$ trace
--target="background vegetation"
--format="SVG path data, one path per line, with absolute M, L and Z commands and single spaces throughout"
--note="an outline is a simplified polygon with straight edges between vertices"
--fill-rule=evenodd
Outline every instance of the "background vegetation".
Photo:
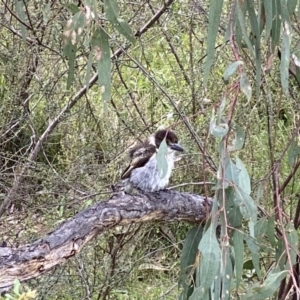
M 252 299 L 259 292 L 262 299 L 273 296 L 283 300 L 299 296 L 299 277 L 298 256 L 299 196 L 299 62 L 299 1 L 237 1 L 201 0 L 153 1 L 60 1 L 2 1 L 0 8 L 0 192 L 1 238 L 3 245 L 14 246 L 29 242 L 44 235 L 63 221 L 95 202 L 109 198 L 112 184 L 116 182 L 127 163 L 126 152 L 136 141 L 144 139 L 160 127 L 170 127 L 176 131 L 187 151 L 177 163 L 170 185 L 181 190 L 215 197 L 214 218 L 205 228 L 212 238 L 203 240 L 214 247 L 216 219 L 221 223 L 220 245 L 211 250 L 202 257 L 235 257 L 235 279 L 225 283 L 226 272 L 216 269 L 223 286 L 229 287 L 233 299 L 246 294 Z M 174 299 L 181 294 L 182 299 L 201 299 L 199 288 L 210 283 L 199 280 L 204 264 L 197 264 L 197 251 L 187 264 L 195 266 L 186 274 L 184 261 L 180 275 L 180 254 L 199 247 L 188 240 L 183 249 L 183 242 L 191 225 L 178 223 L 141 226 L 132 225 L 107 234 L 94 241 L 77 256 L 47 275 L 26 283 L 32 290 L 36 290 L 38 299 Z M 240 189 L 248 195 L 239 200 L 231 194 Z M 188 233 L 201 238 L 201 229 Z M 241 208 L 244 204 L 251 206 L 245 214 Z M 226 207 L 225 192 L 227 198 L 234 203 Z M 202 182 L 217 182 L 215 188 Z M 183 274 L 193 276 L 195 281 L 186 279 Z M 178 277 L 181 277 L 181 289 L 177 288 Z M 236 152 L 243 165 L 235 158 Z

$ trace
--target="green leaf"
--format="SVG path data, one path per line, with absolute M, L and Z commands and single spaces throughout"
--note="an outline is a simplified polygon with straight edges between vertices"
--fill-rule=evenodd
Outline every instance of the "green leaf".
M 234 143 L 233 145 L 228 145 L 228 151 L 234 151 L 241 150 L 243 148 L 245 140 L 245 134 L 243 130 L 239 125 L 235 124 L 232 122 L 234 125 L 235 130 L 234 131 L 235 136 Z
M 89 87 L 89 83 L 91 70 L 93 59 L 93 51 L 91 51 L 89 55 L 87 64 L 86 77 L 85 81 L 86 83 L 86 93 L 88 93 Z
M 264 216 L 263 218 L 259 219 L 257 223 L 256 222 L 254 229 L 255 227 L 255 237 L 257 240 L 257 242 L 261 242 L 264 238 L 267 231 L 267 222 L 268 222 L 266 218 Z
M 236 6 L 238 18 L 242 32 L 243 38 L 249 50 L 252 57 L 254 58 L 255 56 L 254 49 L 248 35 L 245 22 L 244 14 L 240 5 L 242 5 L 239 0 Z
M 270 0 L 263 0 L 263 4 L 264 8 L 266 21 L 265 30 L 265 41 L 267 41 L 270 35 L 272 27 L 272 17 L 273 19 L 272 10 L 272 1 Z
M 218 242 L 216 238 L 216 229 L 214 224 L 211 224 L 207 231 L 204 234 L 199 244 L 199 249 L 201 253 L 200 264 L 199 268 L 200 280 L 200 284 L 201 282 L 200 288 L 203 292 L 207 291 L 213 283 L 214 279 L 218 272 L 220 264 L 220 247 Z
M 235 228 L 240 228 L 242 225 L 242 216 L 239 207 L 235 205 L 234 200 L 234 194 L 235 192 L 233 187 L 230 187 L 226 189 L 225 193 L 226 197 L 225 206 L 227 218 L 228 225 Z M 222 205 L 220 202 L 220 206 Z
M 248 79 L 247 75 L 243 72 L 240 78 L 240 88 L 241 90 L 245 95 L 249 103 L 250 99 L 251 101 L 252 93 L 252 88 Z
M 246 295 L 243 295 L 242 298 L 244 300 L 262 300 L 267 299 L 267 298 L 272 296 L 278 289 L 282 280 L 287 276 L 288 272 L 289 271 L 285 271 L 279 272 L 271 271 L 268 275 L 265 281 L 257 287 L 251 288 Z
M 16 2 L 16 11 L 18 16 L 20 20 L 24 23 L 26 22 L 26 18 L 24 10 L 25 10 L 24 3 L 24 1 L 22 0 Z M 21 33 L 23 40 L 26 41 L 26 27 L 21 23 L 20 22 Z
M 257 15 L 256 14 L 253 0 L 246 0 L 248 5 L 248 10 L 250 23 L 251 27 L 253 43 L 255 46 L 255 61 L 256 81 L 256 93 L 258 99 L 260 94 L 261 74 L 261 55 L 260 34 L 260 29 L 258 25 Z
M 234 232 L 232 237 L 234 250 L 235 265 L 236 283 L 236 288 L 238 289 L 240 283 L 242 278 L 243 271 L 244 251 L 244 246 L 243 233 L 237 229 Z
M 294 140 L 289 148 L 288 153 L 288 161 L 289 165 L 293 167 L 300 157 L 300 148 L 295 140 Z
M 281 82 L 284 93 L 288 96 L 289 94 L 288 85 L 289 87 L 289 71 L 290 53 L 290 49 L 291 37 L 290 26 L 288 22 L 284 22 L 284 28 L 282 42 L 281 53 L 280 70 L 281 78 Z
M 295 11 L 297 4 L 297 0 L 288 0 L 287 3 L 286 3 L 289 15 L 292 15 Z
M 296 262 L 296 261 L 298 250 L 298 236 L 297 232 L 294 227 L 294 224 L 290 222 L 286 225 L 285 232 L 286 230 L 286 235 L 289 246 L 289 252 L 292 264 L 293 266 Z M 288 261 L 287 263 L 288 268 L 290 268 Z
M 168 163 L 166 158 L 168 151 L 168 149 L 165 138 L 161 143 L 159 147 L 158 152 L 156 157 L 157 161 L 157 167 L 161 178 L 163 178 L 166 176 L 168 169 Z
M 277 243 L 276 244 L 275 231 L 275 217 L 274 215 L 268 218 L 267 228 L 266 233 L 269 241 L 272 246 L 275 247 Z
M 77 46 L 71 43 L 70 39 L 64 47 L 63 50 L 64 56 L 65 54 L 68 58 L 68 75 L 67 84 L 67 88 L 68 90 L 71 86 L 73 82 L 74 78 L 74 74 L 75 62 Z
M 126 21 L 118 17 L 119 13 L 119 8 L 117 2 L 114 0 L 105 0 L 104 3 L 105 14 L 107 19 L 114 27 L 117 31 L 121 34 L 129 41 L 133 44 L 134 44 L 136 40 L 135 39 L 132 30 Z
M 229 129 L 228 124 L 226 123 L 216 123 L 214 113 L 214 111 L 213 110 L 210 124 L 210 132 L 214 137 L 221 138 L 225 136 L 228 133 Z
M 209 8 L 209 12 L 208 21 L 209 21 L 207 37 L 207 57 L 204 68 L 204 83 L 206 87 L 207 83 L 209 76 L 210 70 L 213 63 L 215 51 L 215 44 L 218 32 L 222 10 L 223 4 L 223 0 L 211 0 L 210 3 Z
M 14 285 L 13 290 L 15 295 L 19 296 L 20 294 L 20 281 L 17 279 L 14 280 Z
M 225 181 L 230 182 L 232 182 L 235 187 L 238 187 L 239 185 L 240 171 L 237 167 L 232 161 L 228 155 L 226 155 L 224 159 L 225 177 Z
M 223 75 L 223 79 L 226 85 L 227 84 L 229 83 L 229 79 L 236 71 L 238 67 L 239 66 L 243 64 L 243 62 L 241 61 L 235 61 L 235 62 L 229 65 L 226 69 Z
M 272 15 L 273 13 L 272 22 L 272 26 L 271 35 L 272 39 L 271 48 L 273 54 L 275 50 L 275 47 L 279 44 L 279 40 L 281 31 L 281 7 L 280 0 L 272 0 Z
M 81 11 L 79 10 L 78 6 L 73 3 L 70 3 L 66 5 L 66 8 L 74 15 L 79 12 Z
M 106 101 L 110 100 L 111 94 L 111 61 L 109 43 L 107 33 L 101 28 L 97 28 L 94 33 L 91 41 L 92 47 L 92 51 L 96 60 L 97 64 L 98 78 L 98 83 L 101 89 L 102 97 L 104 101 L 104 105 L 106 105 Z
M 233 270 L 232 261 L 230 255 L 230 251 L 228 246 L 226 246 L 222 248 L 222 268 L 220 268 L 224 271 L 217 276 L 221 276 L 222 282 L 221 287 L 222 285 L 222 290 L 221 299 L 230 299 L 230 290 L 231 282 L 233 275 Z M 215 299 L 219 299 L 219 295 L 221 294 L 215 294 Z
M 259 259 L 259 252 L 260 248 L 259 245 L 257 245 L 256 241 L 250 236 L 245 236 L 244 238 L 247 244 L 249 249 L 251 252 L 252 259 L 253 265 L 256 271 L 256 273 L 259 279 L 261 278 L 261 273 Z
M 234 200 L 237 206 L 238 205 L 239 206 L 241 213 L 246 220 L 250 220 L 251 221 L 255 224 L 256 223 L 257 215 L 257 208 L 255 203 L 249 194 L 246 193 L 238 187 L 239 188 L 235 188 L 235 195 Z
M 178 282 L 179 286 L 184 287 L 189 286 L 191 282 L 192 284 L 193 278 L 189 278 L 189 276 L 193 276 L 195 272 L 191 272 L 193 268 L 198 266 L 194 266 L 197 252 L 198 252 L 198 246 L 202 237 L 203 233 L 203 228 L 198 226 L 193 228 L 188 232 L 184 242 L 183 247 L 181 254 L 180 261 L 180 269 Z
M 236 159 L 236 166 L 239 171 L 239 184 L 238 182 L 239 187 L 247 194 L 250 195 L 251 191 L 251 186 L 250 179 L 249 175 L 245 166 L 242 162 L 237 156 Z

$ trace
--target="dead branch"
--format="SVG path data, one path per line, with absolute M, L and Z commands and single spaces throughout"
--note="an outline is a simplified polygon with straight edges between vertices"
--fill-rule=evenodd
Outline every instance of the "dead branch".
M 53 231 L 49 233 L 43 238 L 37 240 L 30 244 L 17 247 L 19 248 L 0 247 L 0 290 L 4 291 L 11 287 L 16 278 L 22 281 L 40 276 L 78 253 L 86 243 L 96 236 L 117 226 L 122 226 L 133 223 L 142 223 L 154 221 L 184 221 L 200 223 L 205 220 L 209 213 L 211 206 L 212 200 L 208 198 L 193 194 L 187 193 L 181 193 L 170 190 L 165 190 L 158 192 L 133 195 L 114 194 L 110 199 L 98 203 L 80 212 L 70 219 L 61 224 Z

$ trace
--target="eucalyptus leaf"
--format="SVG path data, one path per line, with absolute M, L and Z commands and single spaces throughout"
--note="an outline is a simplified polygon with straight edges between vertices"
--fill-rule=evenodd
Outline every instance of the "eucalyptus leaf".
M 243 72 L 240 78 L 240 88 L 243 93 L 244 93 L 249 103 L 250 99 L 251 101 L 252 93 L 252 88 L 250 84 L 249 80 L 246 74 Z
M 207 37 L 207 56 L 204 68 L 204 84 L 207 85 L 207 83 L 211 67 L 213 63 L 215 51 L 215 44 L 218 32 L 222 10 L 223 4 L 223 0 L 212 0 L 210 1 L 209 10 L 208 21 L 209 23 Z
M 289 222 L 286 226 L 285 231 L 286 231 L 286 235 L 289 246 L 289 252 L 291 260 L 292 265 L 294 265 L 296 262 L 297 255 L 299 250 L 298 247 L 298 235 L 293 223 Z M 289 262 L 287 262 L 288 269 L 290 267 Z
M 228 187 L 225 192 L 226 197 L 225 206 L 227 218 L 228 225 L 235 228 L 240 228 L 242 225 L 242 220 L 243 218 L 239 208 L 240 207 L 236 205 L 234 201 L 234 194 L 235 192 L 233 187 Z M 220 206 L 222 205 L 220 202 Z
M 227 246 L 222 248 L 222 262 L 223 268 L 220 268 L 224 271 L 223 272 L 221 276 L 222 282 L 221 286 L 222 288 L 221 299 L 225 300 L 230 299 L 230 290 L 231 282 L 233 275 L 233 270 L 232 261 L 230 255 L 229 247 Z M 219 294 L 215 294 L 215 299 L 218 299 Z
M 224 159 L 224 165 L 225 171 L 224 175 L 225 177 L 225 181 L 230 182 L 235 186 L 239 186 L 240 180 L 240 170 L 232 161 L 228 155 L 226 155 Z
M 278 46 L 280 37 L 281 29 L 281 5 L 280 0 L 272 0 L 272 15 L 273 15 L 272 19 L 271 42 L 271 48 L 273 54 L 276 46 Z
M 293 167 L 300 157 L 300 147 L 299 147 L 297 142 L 295 141 L 293 141 L 289 148 L 288 153 L 288 161 L 289 165 Z
M 190 286 L 189 282 L 190 283 L 192 283 L 193 279 L 193 277 L 189 278 L 189 276 L 193 276 L 195 272 L 192 272 L 193 268 L 197 267 L 196 265 L 195 267 L 196 259 L 196 255 L 198 251 L 198 246 L 203 235 L 203 228 L 198 226 L 194 227 L 188 232 L 184 242 L 181 254 L 180 261 L 180 269 L 178 282 L 179 286 L 184 287 Z
M 263 0 L 263 4 L 264 8 L 266 21 L 265 30 L 265 41 L 267 41 L 270 35 L 272 27 L 272 17 L 273 19 L 272 10 L 272 1 L 270 0 Z
M 18 1 L 16 1 L 16 11 L 19 18 L 22 22 L 22 24 L 20 21 L 21 34 L 24 41 L 26 41 L 26 28 L 24 24 L 26 20 L 26 18 L 24 10 L 25 9 L 24 5 L 24 1 L 22 0 Z
M 273 215 L 274 216 L 270 216 L 268 220 L 267 225 L 266 233 L 269 241 L 272 246 L 275 247 L 277 244 L 275 234 L 275 216 Z
M 111 62 L 109 42 L 107 33 L 101 28 L 99 28 L 94 31 L 91 42 L 92 46 L 92 51 L 97 63 L 98 78 L 98 82 L 101 89 L 102 97 L 104 101 L 104 105 L 106 105 L 106 101 L 110 100 L 111 94 Z
M 289 15 L 292 15 L 295 11 L 297 4 L 297 0 L 288 0 L 286 4 L 287 4 L 287 7 Z
M 289 93 L 289 89 L 288 91 L 289 83 L 289 69 L 290 55 L 290 51 L 291 35 L 290 26 L 288 22 L 284 22 L 284 27 L 282 40 L 281 53 L 280 69 L 281 81 L 282 87 L 284 92 L 288 97 Z
M 89 87 L 89 83 L 91 71 L 93 60 L 93 51 L 91 51 L 89 55 L 87 64 L 86 73 L 86 80 L 85 78 L 86 85 L 86 89 L 88 94 Z
M 104 0 L 104 4 L 105 14 L 107 19 L 114 27 L 117 31 L 121 34 L 129 41 L 133 44 L 134 44 L 136 40 L 135 39 L 132 30 L 126 21 L 120 18 L 119 17 L 119 8 L 116 0 Z
M 226 85 L 227 84 L 229 83 L 229 79 L 236 71 L 239 66 L 243 64 L 243 62 L 241 61 L 236 61 L 234 62 L 227 67 L 223 75 L 223 79 Z
M 251 187 L 250 178 L 246 168 L 242 161 L 237 157 L 236 158 L 236 166 L 239 171 L 239 180 L 238 185 L 246 194 L 250 195 L 251 191 Z
M 20 296 L 20 281 L 17 279 L 15 279 L 14 282 L 13 290 L 15 295 Z
M 207 291 L 213 283 L 214 279 L 218 272 L 220 264 L 220 247 L 216 237 L 216 228 L 214 224 L 211 224 L 207 231 L 204 234 L 199 244 L 199 248 L 201 255 L 200 263 L 199 268 L 200 280 L 201 284 L 200 287 L 203 291 Z
M 233 142 L 233 145 L 228 145 L 228 151 L 234 151 L 241 150 L 243 148 L 245 140 L 245 133 L 243 129 L 239 125 L 235 124 L 234 126 L 235 130 L 234 129 L 235 138 Z
M 237 290 L 241 281 L 243 272 L 244 252 L 244 243 L 243 234 L 240 230 L 236 229 L 233 234 L 232 238 L 234 250 L 235 265 L 236 285 Z
M 242 3 L 243 2 L 238 1 L 236 7 L 238 18 L 242 33 L 243 38 L 247 46 L 250 53 L 253 58 L 255 57 L 255 54 L 253 46 L 250 40 L 247 32 L 245 18 L 244 19 L 244 14 L 241 7 Z M 244 4 L 246 4 L 245 2 Z
M 70 39 L 64 47 L 63 50 L 64 56 L 65 54 L 68 58 L 68 72 L 67 85 L 67 89 L 69 89 L 73 83 L 74 77 L 75 61 L 77 48 L 76 44 L 72 44 Z
M 267 276 L 263 283 L 261 283 L 258 287 L 250 288 L 249 292 L 245 295 L 241 296 L 243 300 L 262 300 L 267 299 L 267 298 L 272 296 L 278 289 L 282 280 L 287 276 L 288 272 L 289 271 L 280 271 L 282 272 L 271 271 Z
M 254 238 L 248 235 L 247 234 L 244 238 L 251 253 L 253 265 L 256 271 L 256 273 L 259 279 L 261 278 L 260 261 L 260 257 L 259 253 L 260 248 L 259 246 L 254 239 Z
M 161 143 L 159 147 L 158 152 L 156 157 L 157 161 L 157 167 L 161 178 L 163 178 L 166 176 L 168 169 L 168 163 L 166 158 L 168 151 L 168 149 L 165 138 Z

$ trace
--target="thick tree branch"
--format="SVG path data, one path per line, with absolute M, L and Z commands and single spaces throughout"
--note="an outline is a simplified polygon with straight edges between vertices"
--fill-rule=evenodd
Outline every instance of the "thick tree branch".
M 121 226 L 133 223 L 140 223 L 163 220 L 164 221 L 176 221 L 180 220 L 199 223 L 205 220 L 209 213 L 211 207 L 212 199 L 188 193 L 181 193 L 170 190 L 164 190 L 159 192 L 131 195 L 116 194 L 109 199 L 98 203 L 87 209 L 78 213 L 71 219 L 62 223 L 59 227 L 42 238 L 30 244 L 21 246 L 17 248 L 0 247 L 0 290 L 4 290 L 10 288 L 16 278 L 22 281 L 37 277 L 45 273 L 54 267 L 64 262 L 69 258 L 77 254 L 87 242 L 104 232 L 117 226 Z

